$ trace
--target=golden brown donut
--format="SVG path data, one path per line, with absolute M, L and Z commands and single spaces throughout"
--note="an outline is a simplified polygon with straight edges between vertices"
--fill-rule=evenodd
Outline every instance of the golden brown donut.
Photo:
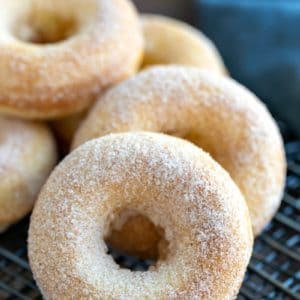
M 218 51 L 212 42 L 201 32 L 188 24 L 178 20 L 163 16 L 155 15 L 143 15 L 141 19 L 144 37 L 145 48 L 144 53 L 143 67 L 154 65 L 177 64 L 182 65 L 186 65 L 203 68 L 215 73 L 225 75 L 227 72 L 221 57 Z
M 134 73 L 139 66 L 142 52 L 142 35 L 138 18 L 135 9 L 129 0 L 70 0 L 66 1 L 56 0 L 46 1 L 42 0 L 0 1 L 0 112 L 25 118 L 46 119 L 67 115 L 81 111 L 88 107 L 103 88 L 122 80 Z
M 245 270 L 251 254 L 253 237 L 247 206 L 239 190 L 226 171 L 201 149 L 182 139 L 155 133 L 127 133 L 108 136 L 88 142 L 71 153 L 53 172 L 42 190 L 32 215 L 29 233 L 29 260 L 37 283 L 46 299 L 225 299 L 234 299 L 242 281 Z M 158 260 L 156 265 L 146 272 L 133 271 L 119 267 L 108 253 L 104 239 L 109 231 L 109 224 L 119 218 L 120 213 L 132 210 L 146 216 L 157 226 L 163 228 L 168 245 L 166 256 Z
M 75 135 L 73 148 L 90 139 L 110 133 L 141 130 L 161 132 L 181 137 L 191 141 L 208 152 L 228 171 L 243 193 L 248 204 L 255 234 L 259 234 L 275 213 L 280 203 L 284 185 L 286 165 L 282 140 L 277 127 L 271 116 L 263 104 L 249 91 L 231 79 L 194 68 L 173 66 L 151 68 L 111 89 L 102 97 L 97 102 Z
M 0 231 L 2 231 L 11 224 L 15 223 L 27 214 L 31 209 L 39 191 L 53 167 L 56 161 L 56 149 L 54 140 L 48 128 L 43 125 L 31 122 L 22 121 L 1 116 L 0 119 Z
M 143 15 L 141 18 L 145 46 L 143 62 L 141 68 L 157 64 L 175 64 L 188 65 L 203 68 L 219 74 L 227 75 L 224 64 L 220 55 L 212 42 L 199 31 L 186 23 L 167 17 L 156 15 Z M 66 145 L 70 144 L 75 132 L 83 118 L 83 114 L 79 113 L 58 121 L 53 122 L 55 130 L 62 141 Z

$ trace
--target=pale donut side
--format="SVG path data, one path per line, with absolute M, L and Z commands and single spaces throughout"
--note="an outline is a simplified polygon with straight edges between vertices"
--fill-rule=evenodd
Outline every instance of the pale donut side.
M 0 1 L 0 112 L 25 118 L 46 119 L 63 116 L 81 111 L 88 107 L 103 89 L 132 75 L 137 69 L 140 63 L 143 45 L 140 24 L 134 7 L 129 0 L 74 0 L 64 1 L 54 0 L 50 1 L 38 0 L 10 1 Z M 74 31 L 62 41 L 41 44 L 25 41 L 33 38 L 36 29 L 37 34 L 50 35 L 64 29 L 55 28 L 56 22 L 64 22 L 61 26 L 71 23 L 75 23 Z
M 5 228 L 9 225 L 15 223 L 23 217 L 31 210 L 40 189 L 56 162 L 56 148 L 54 140 L 50 131 L 45 125 L 13 119 L 1 116 L 0 119 L 0 227 Z
M 29 233 L 29 257 L 32 270 L 45 299 L 215 299 L 233 299 L 238 291 L 251 254 L 253 238 L 247 206 L 239 190 L 230 177 L 210 156 L 194 145 L 181 139 L 156 133 L 127 133 L 107 136 L 88 142 L 69 154 L 56 168 L 44 186 L 32 214 Z M 169 243 L 169 251 L 165 259 L 158 261 L 157 266 L 145 272 L 133 271 L 120 268 L 107 253 L 107 248 L 103 240 L 110 223 L 121 210 L 134 209 L 147 216 L 158 226 L 164 227 L 166 238 Z
M 227 75 L 227 72 L 221 57 L 215 45 L 201 32 L 187 23 L 168 17 L 157 15 L 146 14 L 141 17 L 145 45 L 144 54 L 143 67 L 147 67 L 153 65 L 173 64 L 186 65 L 203 68 L 218 74 Z
M 249 91 L 231 79 L 216 75 L 196 68 L 172 66 L 150 68 L 110 90 L 102 97 L 98 101 L 78 130 L 74 139 L 73 148 L 90 139 L 110 133 L 141 130 L 161 132 L 182 137 L 193 142 L 208 152 L 228 171 L 243 193 L 248 204 L 255 234 L 259 233 L 270 220 L 276 211 L 280 203 L 284 185 L 286 165 L 282 140 L 276 124 L 263 104 Z

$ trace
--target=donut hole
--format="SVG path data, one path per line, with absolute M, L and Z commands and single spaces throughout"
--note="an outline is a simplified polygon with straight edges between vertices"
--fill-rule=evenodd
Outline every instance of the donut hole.
M 17 23 L 14 29 L 14 35 L 19 39 L 23 41 L 28 43 L 41 44 L 48 44 L 57 43 L 66 40 L 77 32 L 79 27 L 79 23 L 75 16 L 71 15 L 60 15 L 51 11 L 36 10 L 32 10 L 28 15 L 22 18 Z
M 126 211 L 116 220 L 111 225 L 109 231 L 105 238 L 105 241 L 108 247 L 108 254 L 112 255 L 116 263 L 121 267 L 133 270 L 146 271 L 152 266 L 156 266 L 158 261 L 161 261 L 165 259 L 168 251 L 168 243 L 165 237 L 164 230 L 160 227 L 155 225 L 150 219 L 143 215 L 139 214 L 130 214 Z

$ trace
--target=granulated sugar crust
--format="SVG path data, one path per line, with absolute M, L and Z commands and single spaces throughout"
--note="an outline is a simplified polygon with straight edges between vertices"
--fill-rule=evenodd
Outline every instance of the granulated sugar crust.
M 141 18 L 145 44 L 143 64 L 143 67 L 147 67 L 150 65 L 160 65 L 171 64 L 186 65 L 203 68 L 215 73 L 225 75 L 227 72 L 221 57 L 215 45 L 200 31 L 184 22 L 169 17 L 158 15 L 144 14 Z
M 70 0 L 66 1 L 56 0 L 47 1 L 41 0 L 12 0 L 3 2 L 0 14 L 0 112 L 20 116 L 24 118 L 47 119 L 66 115 L 81 111 L 89 106 L 104 88 L 127 78 L 134 73 L 139 66 L 143 47 L 142 35 L 138 17 L 132 3 L 126 0 Z M 72 17 L 76 20 L 78 27 L 75 33 L 65 40 L 56 43 L 44 44 L 37 44 L 25 42 L 16 36 L 15 31 L 24 28 L 23 20 L 27 18 L 33 22 L 35 18 L 43 18 L 43 12 L 63 19 Z M 50 23 L 44 22 L 43 26 L 53 26 L 50 19 Z
M 94 107 L 75 135 L 73 147 L 77 146 L 90 139 L 112 133 L 142 130 L 160 132 L 182 137 L 193 142 L 212 155 L 230 174 L 243 193 L 248 204 L 255 234 L 259 234 L 276 212 L 281 200 L 284 186 L 286 166 L 283 144 L 277 127 L 270 114 L 262 103 L 248 90 L 231 79 L 222 77 L 196 68 L 173 66 L 163 66 L 148 69 L 134 77 L 111 89 L 99 99 Z
M 234 299 L 242 281 L 247 264 L 251 254 L 253 237 L 247 208 L 242 195 L 227 173 L 210 156 L 194 145 L 181 139 L 160 134 L 139 133 L 114 134 L 88 142 L 74 151 L 55 169 L 42 190 L 32 216 L 29 233 L 29 257 L 34 276 L 45 299 L 210 299 L 216 300 Z M 149 271 L 144 272 L 121 269 L 106 252 L 107 248 L 103 240 L 110 224 L 119 211 L 134 209 L 145 215 L 155 224 L 163 228 L 169 244 L 169 251 L 166 259 L 158 262 L 157 266 Z
M 8 227 L 8 225 L 16 222 L 26 215 L 31 209 L 39 191 L 56 162 L 56 149 L 54 139 L 49 129 L 44 125 L 36 123 L 13 119 L 2 116 L 0 118 L 0 232 Z

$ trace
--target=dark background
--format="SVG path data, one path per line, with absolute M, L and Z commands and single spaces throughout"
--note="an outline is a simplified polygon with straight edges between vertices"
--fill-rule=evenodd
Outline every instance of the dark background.
M 300 0 L 133 0 L 141 12 L 156 13 L 167 15 L 183 20 L 196 26 L 208 36 L 216 45 L 219 50 L 232 77 L 253 91 L 260 99 L 264 101 L 275 118 L 286 122 L 300 137 Z
M 134 0 L 133 2 L 135 3 L 139 10 L 143 12 L 158 13 L 165 15 L 167 15 L 184 20 L 190 23 L 194 23 L 193 10 L 193 6 L 192 1 L 186 0 Z

